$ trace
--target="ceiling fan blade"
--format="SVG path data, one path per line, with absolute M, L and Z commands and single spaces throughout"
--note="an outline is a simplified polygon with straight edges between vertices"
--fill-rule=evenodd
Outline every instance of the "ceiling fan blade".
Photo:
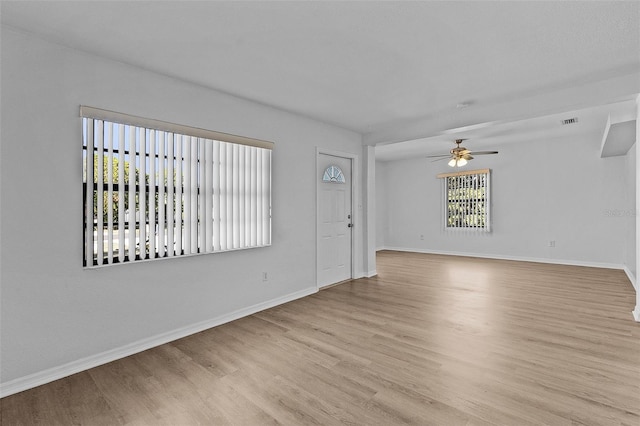
M 464 155 L 460 158 L 464 158 L 466 160 L 471 160 L 475 157 L 470 156 L 472 155 L 466 154 Z
M 494 154 L 498 154 L 498 151 L 471 151 L 473 152 L 469 152 L 469 154 L 478 155 L 485 155 Z
M 445 160 L 447 160 L 451 158 L 450 156 L 446 156 L 448 157 L 438 158 L 434 160 L 431 160 L 431 162 L 435 162 Z
M 425 157 L 427 158 L 446 158 L 451 157 L 451 154 L 443 154 L 441 155 L 429 155 Z

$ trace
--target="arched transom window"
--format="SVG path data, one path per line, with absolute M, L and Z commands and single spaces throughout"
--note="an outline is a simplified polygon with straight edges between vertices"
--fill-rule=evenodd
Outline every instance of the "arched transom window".
M 343 172 L 338 166 L 332 165 L 325 170 L 322 179 L 323 182 L 335 183 L 339 183 L 344 184 L 345 182 L 345 178 Z

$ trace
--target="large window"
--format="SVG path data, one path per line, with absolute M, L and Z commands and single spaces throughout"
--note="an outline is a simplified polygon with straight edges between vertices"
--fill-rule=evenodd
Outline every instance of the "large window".
M 490 169 L 479 170 L 454 173 L 446 173 L 437 176 L 443 180 L 444 207 L 444 229 L 460 229 L 490 231 Z
M 81 107 L 83 130 L 84 240 L 84 267 L 266 246 L 271 245 L 271 161 L 272 143 L 122 114 L 88 107 Z

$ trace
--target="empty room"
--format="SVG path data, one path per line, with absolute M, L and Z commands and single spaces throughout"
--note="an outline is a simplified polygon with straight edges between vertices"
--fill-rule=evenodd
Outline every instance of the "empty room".
M 640 425 L 640 286 L 637 280 L 640 230 L 637 140 L 640 128 L 640 2 L 234 1 L 1 1 L 0 6 L 0 419 L 1 425 L 306 425 Z

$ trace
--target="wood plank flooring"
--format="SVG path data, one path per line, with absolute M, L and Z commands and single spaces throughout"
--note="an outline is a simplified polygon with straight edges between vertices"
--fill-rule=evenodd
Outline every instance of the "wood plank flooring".
M 375 425 L 415 424 L 424 425 L 640 425 L 640 324 L 633 321 L 631 313 L 635 303 L 633 288 L 622 271 L 569 266 L 394 252 L 378 253 L 378 277 L 355 280 L 323 290 L 317 294 L 0 400 L 1 425 L 192 425 L 266 425 L 270 424 Z

